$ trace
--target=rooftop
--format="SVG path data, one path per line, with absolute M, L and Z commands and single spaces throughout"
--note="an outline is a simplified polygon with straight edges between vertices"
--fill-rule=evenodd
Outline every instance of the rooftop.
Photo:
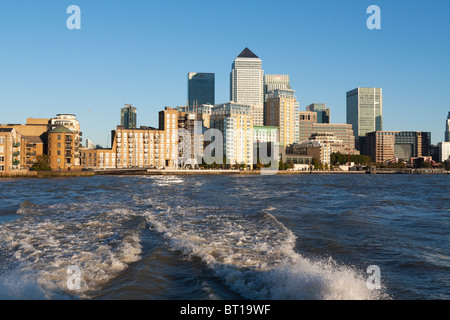
M 257 56 L 250 50 L 246 47 L 239 55 L 238 58 L 260 58 Z
M 59 125 L 57 126 L 52 130 L 48 133 L 73 133 L 73 132 L 64 126 L 63 125 Z

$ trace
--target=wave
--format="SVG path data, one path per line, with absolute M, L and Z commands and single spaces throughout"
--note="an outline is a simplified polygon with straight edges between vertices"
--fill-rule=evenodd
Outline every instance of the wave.
M 8 281 L 8 273 L 13 273 L 15 278 L 22 278 L 16 283 L 23 283 L 24 289 L 34 286 L 37 290 L 28 290 L 32 298 L 40 289 L 44 291 L 47 298 L 58 297 L 60 293 L 75 297 L 88 297 L 88 293 L 92 290 L 96 290 L 126 268 L 129 264 L 140 260 L 142 248 L 139 235 L 140 230 L 134 221 L 138 216 L 131 210 L 112 206 L 108 207 L 97 206 L 96 203 L 40 205 L 24 202 L 17 212 L 22 216 L 19 220 L 2 224 L 0 231 L 0 250 L 1 254 L 0 273 L 0 292 L 11 287 Z M 77 266 L 80 270 L 80 286 L 74 290 L 68 289 L 68 269 L 72 266 Z
M 299 299 L 328 299 L 333 300 L 342 299 L 346 300 L 387 299 L 388 297 L 383 290 L 370 290 L 366 283 L 367 276 L 351 267 L 340 265 L 331 259 L 313 261 L 304 257 L 295 251 L 296 239 L 295 235 L 274 217 L 269 213 L 275 209 L 270 207 L 255 214 L 232 212 L 233 208 L 221 209 L 213 207 L 183 206 L 172 207 L 149 199 L 150 202 L 154 202 L 154 209 L 146 211 L 146 216 L 151 227 L 163 235 L 170 247 L 181 252 L 187 257 L 199 257 L 226 285 L 247 299 L 274 299 L 278 300 Z

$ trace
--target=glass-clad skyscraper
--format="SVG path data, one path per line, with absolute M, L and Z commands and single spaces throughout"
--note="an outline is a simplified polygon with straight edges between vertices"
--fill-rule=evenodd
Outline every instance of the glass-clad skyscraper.
M 189 72 L 188 75 L 188 106 L 199 106 L 205 104 L 215 105 L 215 73 L 201 73 Z
M 136 108 L 131 105 L 127 104 L 126 104 L 124 108 L 121 109 L 121 126 L 122 126 L 127 129 L 136 128 L 137 124 L 137 121 Z
M 325 103 L 314 103 L 312 104 L 311 104 L 306 107 L 306 111 L 312 111 L 317 113 L 317 123 L 330 123 L 330 108 L 327 108 Z
M 450 113 L 449 111 L 448 116 L 446 122 L 445 141 L 446 142 L 450 142 Z
M 347 92 L 347 123 L 352 125 L 356 141 L 356 146 L 358 150 L 362 151 L 361 148 L 366 144 L 360 140 L 364 140 L 367 133 L 377 131 L 383 131 L 383 103 L 382 88 L 369 88 L 359 87 Z

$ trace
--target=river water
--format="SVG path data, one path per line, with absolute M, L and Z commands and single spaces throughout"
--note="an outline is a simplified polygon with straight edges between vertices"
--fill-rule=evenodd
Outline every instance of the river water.
M 450 188 L 448 175 L 297 175 L 249 176 L 245 175 L 159 176 L 102 176 L 71 178 L 27 179 L 0 179 L 0 299 L 153 299 L 170 300 L 193 299 L 273 299 L 280 300 L 303 299 L 450 299 L 450 252 L 449 247 L 450 205 Z

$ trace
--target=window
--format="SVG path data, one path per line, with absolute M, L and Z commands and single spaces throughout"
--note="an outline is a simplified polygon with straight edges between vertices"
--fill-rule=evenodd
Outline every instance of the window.
M 61 140 L 61 135 L 58 135 L 57 139 L 60 140 Z
M 4 153 L 4 146 L 0 146 L 0 153 Z
M 5 170 L 4 167 L 5 169 L 4 165 L 0 165 L 0 171 L 5 171 Z
M 0 144 L 4 144 L 5 142 L 5 137 L 3 136 L 1 137 L 0 138 Z

